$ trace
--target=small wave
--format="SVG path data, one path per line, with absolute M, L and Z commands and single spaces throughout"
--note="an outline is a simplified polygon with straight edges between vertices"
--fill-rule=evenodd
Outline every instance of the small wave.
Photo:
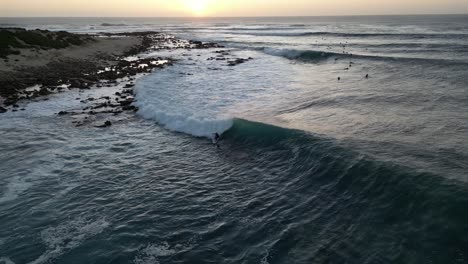
M 262 48 L 262 51 L 267 54 L 275 56 L 279 56 L 287 58 L 292 60 L 311 61 L 318 61 L 325 60 L 331 57 L 339 55 L 340 54 L 327 52 L 309 50 L 305 50 L 283 49 L 278 49 L 266 47 L 267 48 Z
M 291 30 L 295 29 L 291 26 L 292 27 L 238 27 L 226 28 L 223 30 L 238 31 L 264 31 L 283 30 Z
M 100 24 L 100 26 L 107 27 L 122 26 L 128 26 L 127 24 L 121 23 L 104 23 Z

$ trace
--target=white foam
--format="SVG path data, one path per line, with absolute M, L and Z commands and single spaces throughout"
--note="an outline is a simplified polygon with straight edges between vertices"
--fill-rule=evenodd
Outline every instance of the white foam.
M 80 218 L 54 227 L 51 227 L 46 229 L 41 232 L 41 237 L 47 249 L 39 258 L 31 262 L 31 264 L 46 263 L 50 262 L 55 259 L 56 259 L 65 253 L 77 247 L 86 240 L 104 231 L 104 230 L 111 224 L 104 219 L 100 219 L 95 221 L 91 221 Z
M 180 244 L 174 246 L 170 246 L 167 242 L 163 242 L 163 243 L 155 245 L 156 244 L 149 244 L 139 250 L 137 255 L 134 259 L 133 264 L 155 264 L 160 263 L 159 260 L 160 257 L 166 257 L 175 255 L 179 252 L 191 250 L 192 246 L 190 244 L 185 246 Z
M 155 72 L 139 80 L 136 84 L 136 100 L 135 104 L 139 109 L 138 114 L 144 118 L 154 120 L 165 127 L 171 130 L 185 133 L 199 137 L 210 137 L 216 132 L 221 134 L 232 126 L 234 117 L 241 117 L 238 113 L 253 112 L 252 107 L 271 105 L 269 99 L 274 92 L 269 87 L 277 87 L 284 89 L 285 78 L 277 79 L 273 77 L 266 79 L 258 75 L 259 68 L 265 68 L 272 63 L 267 60 L 252 60 L 234 67 L 229 67 L 225 61 L 206 60 L 217 55 L 212 49 L 204 51 L 197 51 L 196 55 L 179 56 L 180 60 L 172 66 Z M 237 51 L 238 57 L 246 58 L 258 56 L 259 52 L 251 51 Z M 278 69 L 280 73 L 288 69 Z M 209 70 L 214 67 L 220 70 Z M 159 56 L 157 52 L 151 56 Z
M 143 118 L 156 120 L 161 124 L 168 129 L 193 135 L 199 137 L 211 137 L 212 134 L 216 132 L 220 134 L 227 130 L 231 127 L 233 122 L 232 119 L 211 119 L 203 117 L 191 116 L 186 116 L 181 114 L 166 112 L 158 110 L 157 106 L 149 105 L 145 105 L 141 103 L 136 103 L 140 108 L 139 113 Z
M 220 91 L 209 91 L 205 90 L 201 87 L 201 80 L 196 80 L 196 83 L 192 83 L 188 79 L 186 83 L 173 83 L 173 74 L 179 73 L 164 71 L 166 72 L 158 72 L 145 78 L 137 83 L 136 92 L 136 101 L 135 105 L 139 107 L 138 114 L 144 118 L 154 120 L 168 129 L 193 135 L 199 137 L 209 137 L 216 132 L 221 134 L 232 126 L 232 119 L 223 112 L 223 107 L 227 104 L 227 100 L 223 101 Z M 210 89 L 208 81 L 205 88 Z M 163 81 L 158 81 L 162 78 L 168 78 Z M 158 82 L 158 86 L 153 84 Z

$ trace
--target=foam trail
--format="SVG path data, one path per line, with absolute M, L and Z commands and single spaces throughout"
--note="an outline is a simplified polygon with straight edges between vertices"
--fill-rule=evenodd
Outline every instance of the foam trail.
M 64 223 L 58 226 L 46 229 L 41 232 L 41 237 L 46 247 L 46 251 L 38 258 L 30 263 L 31 264 L 49 263 L 71 250 L 79 246 L 88 239 L 104 231 L 111 224 L 104 219 L 99 219 L 95 221 L 91 221 L 79 218 L 70 222 Z

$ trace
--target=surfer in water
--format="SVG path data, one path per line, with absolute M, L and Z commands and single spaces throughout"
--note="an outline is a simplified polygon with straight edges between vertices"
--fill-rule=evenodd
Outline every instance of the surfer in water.
M 219 132 L 218 134 L 217 132 L 213 134 L 212 139 L 213 144 L 216 145 L 217 149 L 218 148 L 220 147 L 218 143 L 220 139 L 220 137 Z

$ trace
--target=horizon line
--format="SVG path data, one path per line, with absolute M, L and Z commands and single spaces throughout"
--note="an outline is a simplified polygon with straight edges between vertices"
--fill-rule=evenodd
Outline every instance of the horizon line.
M 283 15 L 254 16 L 0 16 L 0 18 L 169 18 L 193 18 L 197 19 L 210 18 L 293 18 L 326 17 L 364 17 L 387 16 L 461 16 L 468 16 L 468 13 L 425 13 L 421 14 L 368 14 L 346 15 L 299 15 L 295 16 Z

